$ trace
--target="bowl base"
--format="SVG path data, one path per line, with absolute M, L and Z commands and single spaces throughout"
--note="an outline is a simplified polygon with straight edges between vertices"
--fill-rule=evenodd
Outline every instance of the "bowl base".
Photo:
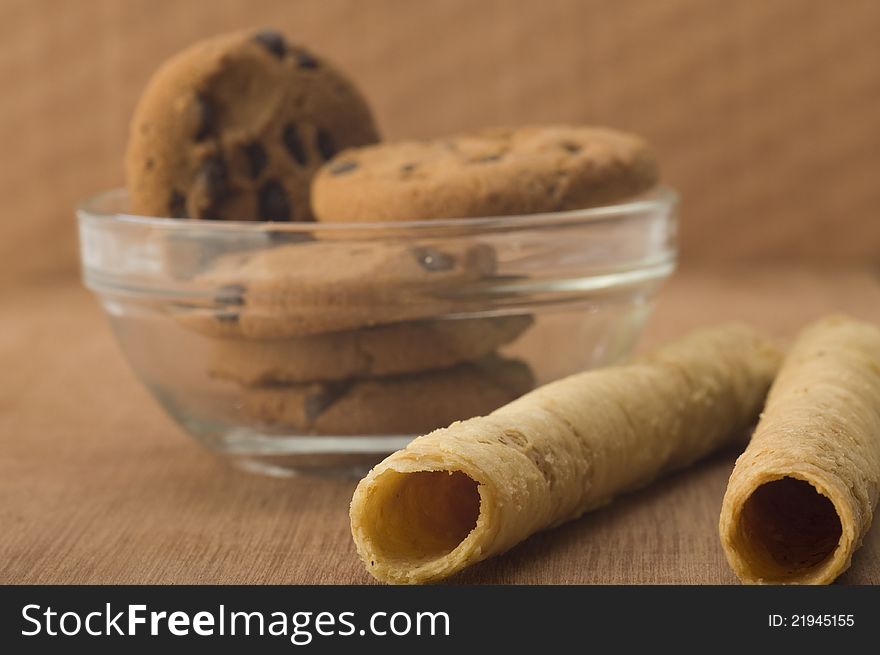
M 205 430 L 206 423 L 185 421 L 185 427 L 211 450 L 230 459 L 236 467 L 249 472 L 278 477 L 288 477 L 301 475 L 350 478 L 359 479 L 389 454 L 406 446 L 417 435 L 399 436 L 322 436 L 281 434 L 258 431 L 248 427 L 233 428 L 223 431 Z
M 357 454 L 345 456 L 339 455 L 311 455 L 237 456 L 230 458 L 233 466 L 249 473 L 284 478 L 304 476 L 311 477 L 328 477 L 358 480 L 365 476 L 370 469 L 389 453 L 378 455 Z

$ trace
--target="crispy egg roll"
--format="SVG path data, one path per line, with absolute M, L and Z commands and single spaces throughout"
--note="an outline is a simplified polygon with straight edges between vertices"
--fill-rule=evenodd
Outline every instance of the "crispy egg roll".
M 506 551 L 535 532 L 559 525 L 608 502 L 617 494 L 644 486 L 662 473 L 685 466 L 744 435 L 757 418 L 782 356 L 773 344 L 744 325 L 727 325 L 697 332 L 625 365 L 585 372 L 545 385 L 485 416 L 462 421 L 419 438 L 378 464 L 356 487 L 350 510 L 352 534 L 359 554 L 373 576 L 389 583 L 422 583 L 440 580 L 474 563 Z
M 850 566 L 851 559 L 869 528 L 880 491 L 880 328 L 837 315 L 812 324 L 801 333 L 785 360 L 768 396 L 767 406 L 748 448 L 737 460 L 724 497 L 718 529 L 727 558 L 737 576 L 746 583 L 831 583 Z

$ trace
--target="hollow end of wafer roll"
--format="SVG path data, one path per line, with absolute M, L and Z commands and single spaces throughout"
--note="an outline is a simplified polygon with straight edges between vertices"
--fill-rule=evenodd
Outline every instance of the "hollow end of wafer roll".
M 725 498 L 720 532 L 727 557 L 737 576 L 744 582 L 754 584 L 827 584 L 834 581 L 850 564 L 853 553 L 858 546 L 858 537 L 852 528 L 855 522 L 853 516 L 854 509 L 845 491 L 834 484 L 800 472 L 764 473 L 730 490 Z
M 357 488 L 351 504 L 351 524 L 359 554 L 371 574 L 382 581 L 399 584 L 411 584 L 435 581 L 446 577 L 480 558 L 482 552 L 480 544 L 486 542 L 486 533 L 493 530 L 491 491 L 473 475 L 446 465 L 441 469 L 433 469 L 430 463 L 401 461 L 381 470 L 375 469 Z

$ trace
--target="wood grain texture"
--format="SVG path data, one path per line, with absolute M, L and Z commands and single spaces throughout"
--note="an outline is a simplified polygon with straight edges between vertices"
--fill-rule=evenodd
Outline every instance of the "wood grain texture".
M 355 554 L 348 529 L 347 507 L 356 481 L 318 478 L 271 479 L 238 471 L 200 448 L 166 417 L 127 368 L 93 299 L 73 282 L 20 287 L 0 298 L 0 315 L 15 319 L 0 321 L 0 361 L 4 362 L 0 395 L 0 583 L 371 583 Z M 736 453 L 729 451 L 555 530 L 535 536 L 506 554 L 461 573 L 453 583 L 735 583 L 725 562 L 716 530 L 722 496 Z M 789 335 L 805 322 L 830 311 L 846 311 L 869 320 L 880 321 L 880 275 L 867 269 L 738 268 L 680 272 L 667 286 L 641 345 L 647 347 L 697 326 L 733 318 L 748 321 L 779 336 Z M 874 526 L 841 582 L 880 584 L 880 526 Z
M 15 263 L 18 275 L 46 276 L 76 269 L 72 206 L 85 196 L 121 182 L 121 160 L 130 112 L 147 78 L 162 60 L 201 37 L 238 28 L 274 25 L 339 63 L 365 88 L 388 138 L 436 135 L 489 124 L 558 121 L 604 123 L 644 133 L 659 149 L 667 181 L 681 190 L 684 198 L 683 249 L 685 260 L 704 261 L 768 258 L 877 261 L 880 254 L 880 186 L 876 182 L 880 167 L 880 39 L 876 38 L 880 4 L 872 0 L 739 0 L 552 0 L 213 0 L 5 0 L 0 5 L 0 204 L 2 215 L 1 259 Z

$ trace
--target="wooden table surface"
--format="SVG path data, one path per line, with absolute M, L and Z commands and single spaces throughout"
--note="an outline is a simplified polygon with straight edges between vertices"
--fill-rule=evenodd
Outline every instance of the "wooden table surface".
M 267 478 L 236 470 L 189 439 L 163 412 L 129 371 L 94 300 L 73 280 L 3 288 L 0 298 L 0 488 L 0 583 L 371 583 L 355 554 L 348 530 L 347 506 L 356 481 L 320 478 Z M 735 583 L 719 545 L 716 527 L 722 495 L 736 452 L 725 452 L 561 528 L 533 537 L 508 553 L 462 572 L 453 583 Z M 836 309 L 880 322 L 880 273 L 876 270 L 745 268 L 681 272 L 667 285 L 641 344 L 646 347 L 695 327 L 729 319 L 745 319 L 780 336 L 790 335 L 805 321 Z M 875 525 L 841 582 L 880 584 L 880 528 Z

